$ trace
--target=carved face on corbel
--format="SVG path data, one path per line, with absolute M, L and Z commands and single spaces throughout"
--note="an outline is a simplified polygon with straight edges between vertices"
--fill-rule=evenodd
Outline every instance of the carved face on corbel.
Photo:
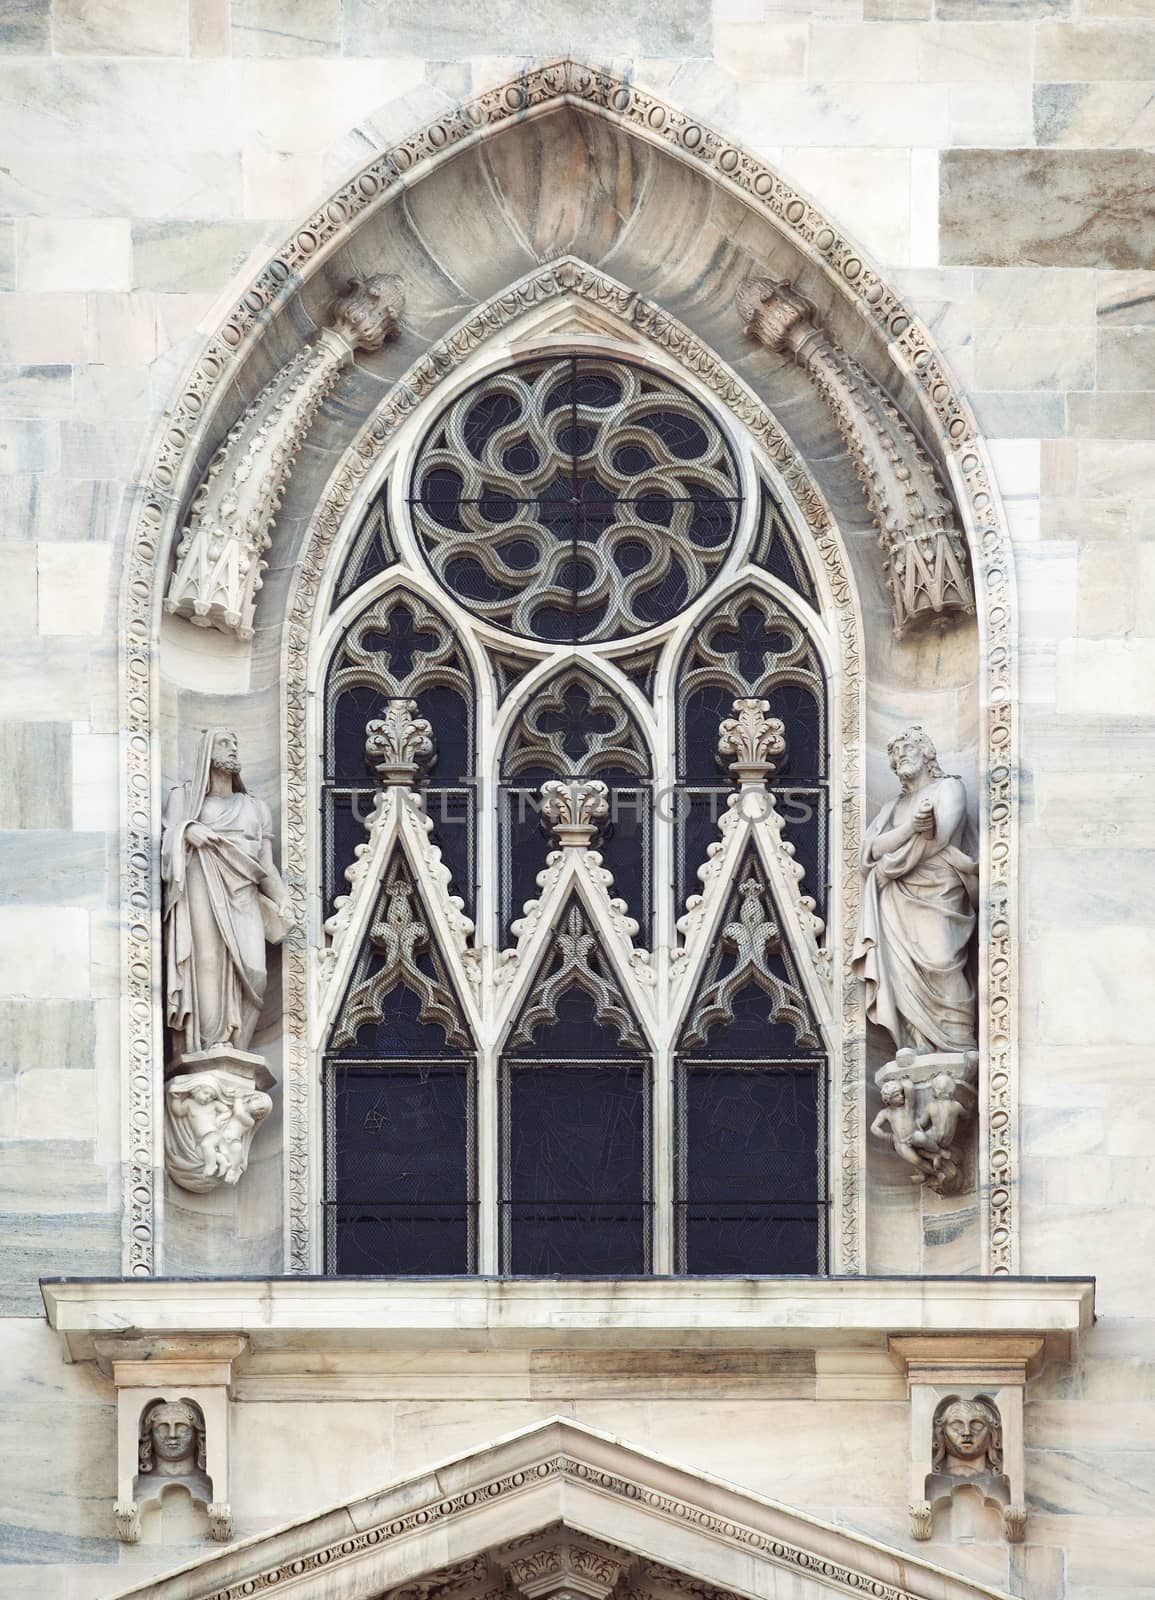
M 983 1395 L 969 1400 L 951 1396 L 940 1402 L 934 1414 L 932 1428 L 933 1470 L 965 1475 L 986 1470 L 1001 1473 L 1003 1456 L 1001 1418 L 993 1402 Z
M 190 1401 L 157 1401 L 145 1408 L 141 1420 L 139 1443 L 139 1470 L 141 1474 L 171 1477 L 186 1477 L 206 1470 L 205 1427 L 201 1409 Z

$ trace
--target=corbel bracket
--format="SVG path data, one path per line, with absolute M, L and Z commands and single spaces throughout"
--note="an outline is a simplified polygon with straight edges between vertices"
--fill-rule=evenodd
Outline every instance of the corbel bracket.
M 140 1336 L 99 1335 L 92 1340 L 98 1366 L 115 1384 L 118 1416 L 117 1493 L 114 1510 L 117 1535 L 125 1543 L 138 1543 L 142 1536 L 142 1509 L 159 1504 L 168 1490 L 181 1488 L 206 1512 L 208 1536 L 219 1543 L 232 1539 L 229 1479 L 230 1407 L 235 1366 L 248 1351 L 248 1337 L 238 1334 Z
M 1023 1541 L 1026 1519 L 1023 1399 L 1026 1382 L 1042 1365 L 1044 1340 L 1041 1336 L 967 1335 L 890 1336 L 888 1350 L 907 1378 L 911 1418 L 910 1516 L 912 1537 L 922 1541 L 931 1538 L 935 1507 L 951 1503 L 957 1491 L 969 1487 L 1000 1511 L 1004 1534 L 1009 1543 Z

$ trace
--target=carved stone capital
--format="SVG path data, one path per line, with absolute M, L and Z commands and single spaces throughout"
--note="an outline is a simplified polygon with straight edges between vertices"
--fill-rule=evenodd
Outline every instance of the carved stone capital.
M 931 460 L 907 419 L 883 388 L 820 327 L 814 307 L 788 283 L 761 276 L 739 288 L 736 302 L 748 336 L 768 349 L 790 353 L 813 382 L 843 436 L 880 535 L 886 580 L 891 596 L 895 631 L 900 634 L 916 621 L 974 611 L 975 605 L 963 538 L 956 525 L 953 508 Z
M 433 762 L 435 751 L 432 726 L 428 720 L 417 716 L 417 702 L 411 699 L 398 698 L 388 700 L 384 718 L 370 720 L 366 725 L 365 753 L 367 763 L 386 785 L 399 784 L 411 787 Z
M 608 1600 L 630 1562 L 623 1554 L 570 1539 L 560 1542 L 554 1540 L 536 1549 L 522 1550 L 501 1559 L 507 1570 L 511 1586 L 526 1600 Z
M 208 1507 L 209 1536 L 214 1542 L 227 1543 L 233 1538 L 233 1521 L 231 1507 L 227 1502 L 212 1502 Z
M 766 778 L 777 769 L 777 761 L 786 751 L 785 726 L 781 719 L 768 717 L 769 701 L 764 699 L 744 698 L 733 701 L 734 716 L 724 720 L 719 724 L 718 758 L 742 785 L 764 785 Z
M 600 823 L 609 814 L 608 787 L 604 782 L 594 779 L 575 778 L 567 780 L 550 780 L 541 785 L 541 813 L 561 848 L 585 848 L 594 846 L 600 833 Z
M 787 283 L 780 283 L 768 276 L 747 280 L 737 291 L 736 302 L 748 336 L 768 349 L 796 354 L 808 338 L 826 339 L 818 327 L 814 305 Z
M 398 331 L 404 293 L 400 278 L 383 275 L 352 281 L 332 302 L 328 325 L 315 342 L 292 357 L 264 387 L 219 447 L 194 495 L 177 548 L 177 561 L 165 601 L 165 609 L 194 623 L 247 639 L 252 637 L 256 598 L 272 528 L 288 481 L 318 410 L 357 351 L 375 352 Z
M 400 316 L 405 304 L 404 282 L 398 275 L 378 274 L 361 279 L 353 278 L 331 304 L 327 326 L 345 342 L 351 354 L 360 351 L 375 353 L 400 331 Z

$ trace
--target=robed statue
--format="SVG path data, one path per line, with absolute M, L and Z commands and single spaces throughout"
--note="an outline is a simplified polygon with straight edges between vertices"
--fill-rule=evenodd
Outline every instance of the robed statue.
M 247 1052 L 260 1016 L 267 981 L 266 944 L 281 942 L 292 923 L 288 895 L 272 859 L 272 813 L 263 801 L 247 792 L 241 779 L 236 734 L 230 730 L 213 729 L 201 736 L 193 779 L 174 788 L 165 807 L 161 860 L 164 889 L 166 1016 L 178 1056 L 226 1049 Z
M 883 807 L 868 828 L 862 850 L 863 896 L 852 967 L 865 986 L 867 1017 L 890 1034 L 897 1049 L 918 1053 L 974 1051 L 976 1044 L 976 995 L 969 969 L 970 946 L 976 923 L 978 863 L 964 848 L 967 833 L 966 792 L 961 779 L 943 773 L 933 743 L 919 726 L 913 726 L 896 736 L 887 747 L 890 764 L 900 783 L 900 794 Z

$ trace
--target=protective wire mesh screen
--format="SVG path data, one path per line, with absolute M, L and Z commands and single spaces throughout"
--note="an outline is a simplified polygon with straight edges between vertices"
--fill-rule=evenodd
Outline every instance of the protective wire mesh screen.
M 644 1273 L 648 1267 L 650 1218 L 649 1185 L 649 1071 L 642 1065 L 519 1064 L 506 1066 L 503 1076 L 503 1169 L 502 1218 L 504 1270 L 521 1275 L 607 1276 Z
M 733 1063 L 706 1066 L 682 1063 L 679 1069 L 679 1106 L 677 1240 L 680 1271 L 691 1274 L 812 1274 L 823 1270 L 825 1251 L 826 1183 L 821 1167 L 823 1074 L 812 1066 Z
M 716 421 L 690 394 L 667 378 L 632 364 L 589 355 L 523 363 L 484 379 L 452 403 L 421 447 L 409 500 L 414 526 L 427 559 L 440 582 L 476 615 L 526 636 L 553 641 L 595 641 L 633 634 L 670 619 L 702 593 L 732 544 L 742 503 L 735 458 Z
M 474 1181 L 473 1068 L 465 1064 L 329 1065 L 325 1082 L 327 1144 L 325 1213 L 328 1271 L 338 1275 L 460 1275 L 474 1270 Z

